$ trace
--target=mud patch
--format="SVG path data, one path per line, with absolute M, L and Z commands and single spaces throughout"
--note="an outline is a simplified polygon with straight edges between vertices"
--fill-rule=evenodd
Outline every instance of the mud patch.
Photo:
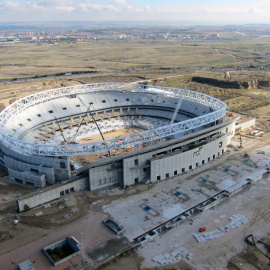
M 122 237 L 121 238 L 117 238 L 109 240 L 106 242 L 104 242 L 100 245 L 95 248 L 90 250 L 87 252 L 88 256 L 92 258 L 97 264 L 99 264 L 112 257 L 122 252 L 129 246 L 129 242 L 126 238 Z
M 10 239 L 14 237 L 14 234 L 12 232 L 6 231 L 0 231 L 0 242 L 3 242 Z
M 269 265 L 268 261 L 265 257 L 252 247 L 248 245 L 243 251 L 231 258 L 227 265 L 227 269 L 230 270 L 269 270 Z

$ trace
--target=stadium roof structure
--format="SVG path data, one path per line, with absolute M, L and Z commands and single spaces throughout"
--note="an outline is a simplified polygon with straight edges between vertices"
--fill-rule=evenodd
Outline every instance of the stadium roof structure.
M 226 104 L 223 102 L 211 96 L 201 93 L 184 89 L 128 83 L 96 83 L 92 84 L 79 85 L 54 89 L 49 90 L 27 96 L 13 103 L 0 113 L 0 140 L 1 144 L 16 151 L 29 155 L 56 156 L 77 156 L 105 152 L 129 147 L 189 131 L 212 123 L 220 119 L 226 115 Z M 97 91 L 125 91 L 157 94 L 187 100 L 207 106 L 212 109 L 209 113 L 190 119 L 145 131 L 124 136 L 121 139 L 117 138 L 96 142 L 81 144 L 51 145 L 30 143 L 14 138 L 6 132 L 6 127 L 13 117 L 21 112 L 28 107 L 38 105 L 39 103 L 55 99 L 61 97 L 74 95 L 91 93 Z

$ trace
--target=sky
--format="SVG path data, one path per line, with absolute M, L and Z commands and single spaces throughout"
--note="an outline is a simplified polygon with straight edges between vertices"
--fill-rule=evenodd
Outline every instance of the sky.
M 270 23 L 270 0 L 173 0 L 0 0 L 0 22 L 56 21 L 182 21 L 205 22 L 233 24 L 260 23 Z

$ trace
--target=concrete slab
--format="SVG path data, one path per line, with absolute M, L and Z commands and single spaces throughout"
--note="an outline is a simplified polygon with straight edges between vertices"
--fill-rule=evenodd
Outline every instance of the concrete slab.
M 241 188 L 248 183 L 247 177 L 252 174 L 256 175 L 264 172 L 259 168 L 250 164 L 246 164 L 240 159 L 226 162 L 226 164 L 219 166 L 217 170 L 208 170 L 202 173 L 198 177 L 188 179 L 188 181 L 183 181 L 183 176 L 161 182 L 156 185 L 152 185 L 149 190 L 140 194 L 130 196 L 129 198 L 116 200 L 109 205 L 103 207 L 104 212 L 114 218 L 117 222 L 123 226 L 125 236 L 130 240 L 152 228 L 178 215 L 197 204 L 204 201 L 215 194 L 225 189 L 229 189 L 231 191 L 235 191 Z M 142 202 L 150 207 L 154 212 L 149 213 L 151 218 L 145 219 L 146 213 L 141 207 Z M 236 224 L 227 227 L 223 225 L 222 232 L 226 232 Z M 178 191 L 181 195 L 177 196 L 173 194 Z M 207 181 L 200 182 L 203 178 Z M 262 155 L 267 159 L 268 155 Z M 186 220 L 184 216 L 182 220 Z
M 165 259 L 167 259 L 171 256 L 169 255 L 171 254 L 167 253 L 165 254 L 164 255 Z
M 239 228 L 242 224 L 244 224 L 248 222 L 249 217 L 242 215 L 237 214 L 239 215 L 234 215 L 228 219 L 232 221 L 231 222 L 225 226 L 224 226 L 212 231 L 199 234 L 193 234 L 193 235 L 199 243 L 207 242 L 207 240 L 210 240 L 219 238 L 225 235 L 223 234 L 228 231 L 235 228 Z
M 174 250 L 171 254 L 171 256 L 175 257 L 180 254 L 178 250 Z
M 160 254 L 159 255 L 152 258 L 152 262 L 153 261 L 160 264 L 160 265 L 164 265 L 169 264 L 174 262 L 179 261 L 183 258 L 186 257 L 189 259 L 191 259 L 193 254 L 183 247 L 178 246 L 177 248 L 170 253 Z

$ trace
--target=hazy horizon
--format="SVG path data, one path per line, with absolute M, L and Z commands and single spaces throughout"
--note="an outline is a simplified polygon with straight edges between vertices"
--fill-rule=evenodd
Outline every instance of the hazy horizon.
M 76 26 L 93 26 L 91 27 L 97 26 L 104 27 L 108 26 L 115 27 L 119 26 L 120 27 L 134 27 L 139 26 L 144 27 L 160 27 L 164 26 L 171 27 L 179 27 L 183 26 L 188 27 L 188 26 L 192 27 L 201 26 L 211 26 L 216 27 L 223 26 L 251 26 L 255 25 L 264 26 L 270 26 L 270 23 L 243 23 L 243 24 L 235 22 L 224 22 L 202 21 L 154 21 L 156 20 L 148 21 L 122 21 L 117 21 L 20 21 L 0 22 L 0 26 L 28 26 L 26 25 L 33 26 L 46 25 L 55 26 L 60 25 L 67 26 L 65 25 Z
M 270 5 L 269 1 L 263 0 L 222 0 L 218 2 L 211 0 L 200 1 L 198 0 L 178 0 L 180 1 L 170 0 L 163 1 L 159 0 L 95 0 L 80 0 L 76 1 L 72 0 L 0 0 L 0 22 L 4 23 L 21 22 L 36 22 L 40 21 L 45 22 L 74 21 L 95 22 L 99 21 L 122 22 L 154 22 L 167 22 L 173 25 L 177 22 L 181 22 L 185 25 L 189 24 L 212 25 L 257 23 L 255 24 L 270 23 Z

